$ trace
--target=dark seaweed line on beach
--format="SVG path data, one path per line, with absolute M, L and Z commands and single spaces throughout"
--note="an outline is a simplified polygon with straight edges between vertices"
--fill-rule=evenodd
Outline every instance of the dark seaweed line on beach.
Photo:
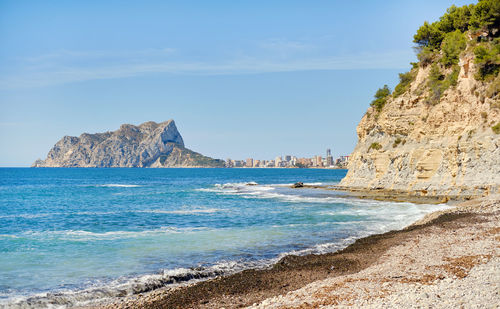
M 312 282 L 330 277 L 345 275 L 358 272 L 372 265 L 390 248 L 404 242 L 413 234 L 424 233 L 428 229 L 434 227 L 446 229 L 452 229 L 467 223 L 478 222 L 482 220 L 477 214 L 464 212 L 465 213 L 446 213 L 441 215 L 425 224 L 412 226 L 402 229 L 360 238 L 346 248 L 333 253 L 302 255 L 304 256 L 291 255 L 284 257 L 272 267 L 267 269 L 250 269 L 226 276 L 222 276 L 195 284 L 150 295 L 146 294 L 137 299 L 107 306 L 109 308 L 145 308 L 149 309 L 172 308 L 238 308 L 248 306 L 270 297 L 285 294 L 290 291 L 298 289 Z

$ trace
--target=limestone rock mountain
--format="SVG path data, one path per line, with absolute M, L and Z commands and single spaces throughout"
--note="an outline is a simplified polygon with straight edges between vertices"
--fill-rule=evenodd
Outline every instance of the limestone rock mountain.
M 117 131 L 92 134 L 84 133 L 78 137 L 70 136 L 63 137 L 49 152 L 45 160 L 38 160 L 31 166 L 36 167 L 224 167 L 224 161 L 207 157 L 186 148 L 183 140 L 173 120 L 169 120 L 161 123 L 147 122 L 137 126 L 126 124 L 121 125 Z

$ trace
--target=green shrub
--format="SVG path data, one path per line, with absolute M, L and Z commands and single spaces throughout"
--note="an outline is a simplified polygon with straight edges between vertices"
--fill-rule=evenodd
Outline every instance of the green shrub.
M 460 67 L 457 65 L 454 66 L 452 72 L 446 76 L 442 74 L 440 69 L 438 65 L 434 63 L 431 68 L 429 75 L 428 84 L 430 94 L 427 100 L 428 104 L 434 105 L 438 104 L 440 100 L 442 95 L 449 87 L 458 85 L 457 84 Z
M 375 94 L 374 97 L 376 99 L 371 102 L 371 106 L 373 107 L 379 112 L 382 110 L 387 101 L 387 97 L 391 94 L 391 92 L 388 86 L 384 84 L 383 88 L 379 88 Z
M 456 65 L 453 67 L 453 71 L 448 75 L 446 79 L 449 83 L 449 86 L 453 86 L 453 87 L 457 85 L 459 73 L 460 71 L 460 67 L 457 65 Z
M 392 146 L 394 148 L 398 146 L 402 141 L 402 139 L 398 137 L 394 142 Z
M 429 82 L 432 83 L 437 83 L 443 80 L 445 76 L 442 74 L 440 69 L 438 65 L 436 64 L 432 64 L 431 69 L 429 73 Z
M 422 66 L 424 67 L 430 64 L 435 61 L 438 57 L 438 53 L 429 47 L 424 47 L 420 48 L 416 48 L 418 52 L 417 57 L 419 60 Z
M 443 56 L 441 60 L 446 66 L 457 64 L 460 53 L 466 48 L 467 42 L 464 32 L 471 31 L 472 33 L 487 32 L 488 39 L 498 37 L 500 32 L 500 0 L 478 0 L 477 4 L 472 4 L 460 7 L 452 5 L 440 19 L 432 23 L 426 22 L 418 28 L 413 41 L 416 45 L 417 54 L 421 65 L 425 66 L 437 60 L 441 50 Z M 487 62 L 482 68 L 478 78 L 483 80 L 486 75 L 490 75 L 494 72 L 498 72 L 498 66 L 492 66 L 492 62 Z M 472 46 L 476 43 L 472 41 L 470 44 Z
M 475 77 L 479 80 L 485 80 L 492 79 L 497 76 L 500 71 L 500 38 L 496 38 L 493 42 L 489 43 L 482 43 L 477 45 L 474 49 L 475 59 L 474 61 L 477 65 L 478 71 Z
M 380 143 L 377 142 L 375 142 L 371 144 L 368 150 L 369 152 L 372 149 L 379 150 L 383 147 L 382 146 Z
M 485 93 L 487 97 L 492 98 L 496 97 L 499 93 L 500 95 L 500 74 L 498 74 L 496 78 L 493 81 L 488 87 Z
M 444 79 L 444 75 L 442 74 L 440 69 L 438 65 L 434 63 L 431 67 L 428 80 L 428 85 L 430 93 L 427 102 L 433 105 L 438 104 L 441 97 L 442 93 L 442 91 L 441 86 Z
M 496 125 L 492 126 L 492 129 L 495 134 L 500 134 L 500 123 L 499 121 Z
M 467 31 L 469 27 L 472 14 L 474 10 L 474 5 L 459 7 L 452 5 L 443 16 L 440 17 L 440 20 L 430 24 L 426 22 L 419 28 L 414 36 L 414 42 L 421 47 L 428 47 L 433 50 L 439 50 L 444 39 L 446 38 L 446 34 L 457 31 L 462 32 Z
M 482 30 L 486 30 L 490 31 L 500 26 L 500 1 L 496 0 L 479 0 L 478 2 L 471 11 L 470 24 L 470 29 L 473 30 L 477 29 Z
M 417 31 L 417 32 L 414 36 L 414 42 L 419 46 L 424 47 L 428 47 L 431 49 L 439 49 L 439 48 L 444 37 L 444 33 L 439 29 L 438 22 L 433 22 L 435 23 L 430 24 L 426 21 Z
M 459 30 L 455 30 L 457 31 L 451 32 L 446 34 L 441 46 L 442 52 L 443 50 L 443 55 L 441 59 L 442 63 L 446 66 L 454 65 L 458 64 L 459 56 L 461 52 L 465 49 L 467 45 L 466 42 L 466 38 L 464 34 Z
M 471 5 L 467 6 L 457 7 L 454 5 L 447 9 L 447 12 L 440 18 L 439 25 L 439 29 L 445 33 L 452 32 L 456 30 L 459 30 L 463 32 L 467 30 L 469 26 L 470 22 L 471 15 L 475 5 Z
M 400 83 L 396 86 L 393 93 L 393 97 L 395 98 L 406 92 L 410 87 L 416 76 L 417 72 L 415 69 L 408 72 L 399 74 Z
M 496 0 L 479 0 L 476 5 L 472 4 L 459 7 L 452 5 L 442 17 L 437 21 L 431 24 L 426 22 L 419 28 L 414 36 L 414 42 L 421 47 L 429 47 L 435 50 L 439 50 L 443 41 L 448 33 L 452 33 L 456 31 L 464 32 L 470 30 L 476 31 L 481 30 L 489 31 L 492 36 L 494 31 L 500 27 L 500 1 Z

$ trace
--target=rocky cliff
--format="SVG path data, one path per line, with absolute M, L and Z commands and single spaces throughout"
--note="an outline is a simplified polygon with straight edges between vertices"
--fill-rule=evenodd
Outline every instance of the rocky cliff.
M 498 30 L 487 29 L 482 31 L 455 31 L 457 36 L 463 34 L 467 42 L 457 53 L 456 62 L 447 62 L 443 43 L 438 44 L 441 48 L 428 49 L 419 54 L 420 62 L 415 64 L 410 72 L 400 75 L 401 82 L 392 93 L 379 90 L 371 106 L 361 120 L 357 128 L 358 142 L 351 156 L 346 176 L 339 185 L 353 189 L 382 189 L 402 191 L 419 195 L 476 196 L 500 191 L 500 76 L 498 72 L 500 67 Z M 491 55 L 489 64 L 480 59 L 483 46 Z M 421 55 L 430 50 L 430 55 Z
M 80 137 L 66 136 L 59 140 L 49 152 L 45 160 L 38 160 L 31 166 L 36 167 L 224 167 L 224 161 L 210 158 L 185 148 L 183 140 L 173 120 L 160 123 L 147 122 L 137 126 L 126 124 L 121 125 L 120 129 L 112 132 L 99 133 L 93 134 L 83 133 Z

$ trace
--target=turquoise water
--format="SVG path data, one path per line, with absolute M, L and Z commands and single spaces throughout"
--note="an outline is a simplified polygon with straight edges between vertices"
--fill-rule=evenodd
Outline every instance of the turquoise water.
M 3 168 L 0 172 L 0 306 L 13 306 L 44 307 L 56 302 L 65 307 L 97 299 L 142 292 L 159 286 L 226 273 L 230 273 L 249 267 L 265 267 L 286 254 L 320 253 L 338 250 L 360 237 L 406 226 L 429 212 L 446 207 L 442 205 L 420 205 L 360 200 L 345 197 L 334 192 L 315 189 L 292 189 L 287 186 L 293 182 L 337 184 L 345 174 L 345 170 L 299 169 L 55 169 Z

